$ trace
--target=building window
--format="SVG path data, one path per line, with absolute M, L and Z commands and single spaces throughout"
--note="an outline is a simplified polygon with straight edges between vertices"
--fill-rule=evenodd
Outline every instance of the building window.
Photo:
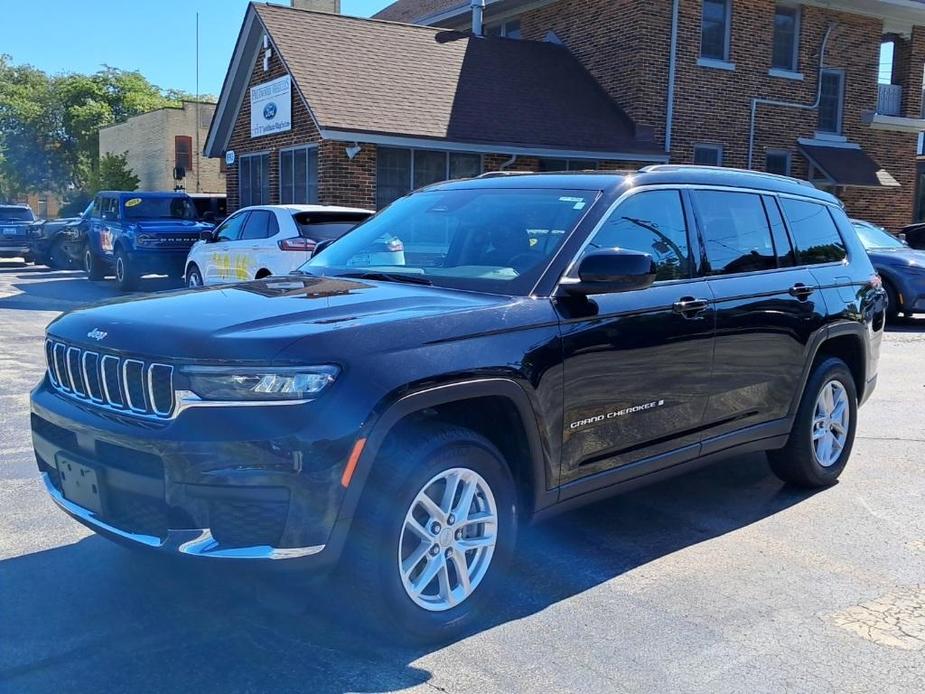
M 318 202 L 318 149 L 314 146 L 282 150 L 280 154 L 280 169 L 279 180 L 280 200 L 281 204 L 309 204 Z
M 192 170 L 192 138 L 189 136 L 175 136 L 175 167 L 181 167 L 188 172 Z
M 37 210 L 39 219 L 47 219 L 49 215 L 48 214 L 48 197 L 39 197 L 37 200 Z
M 844 74 L 842 70 L 824 69 L 821 75 L 821 95 L 818 116 L 818 130 L 823 133 L 840 134 L 842 130 L 844 86 Z
M 704 144 L 694 145 L 694 154 L 693 161 L 695 165 L 708 166 L 721 166 L 723 158 L 723 147 L 720 145 Z
M 799 5 L 779 4 L 775 7 L 772 65 L 775 68 L 795 72 L 799 71 L 799 44 L 800 10 Z
M 515 19 L 501 23 L 487 26 L 485 33 L 488 37 L 502 37 L 514 39 L 522 39 L 521 23 L 519 19 Z
M 700 57 L 706 59 L 724 61 L 729 59 L 731 4 L 730 0 L 703 0 Z
M 789 152 L 785 150 L 769 150 L 766 155 L 766 171 L 769 173 L 790 176 L 791 157 Z
M 462 153 L 428 150 L 416 150 L 380 147 L 377 156 L 377 207 L 382 208 L 415 189 L 446 180 L 475 177 L 482 173 L 482 156 L 478 154 Z
M 557 159 L 547 159 L 539 159 L 539 170 L 545 172 L 579 171 L 588 170 L 597 170 L 598 166 L 598 162 L 593 160 Z
M 268 204 L 270 200 L 269 182 L 270 166 L 270 158 L 268 152 L 263 154 L 247 155 L 241 156 L 239 160 L 239 207 Z

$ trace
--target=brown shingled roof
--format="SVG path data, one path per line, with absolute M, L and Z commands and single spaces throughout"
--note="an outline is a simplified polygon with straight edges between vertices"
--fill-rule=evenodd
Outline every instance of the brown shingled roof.
M 253 5 L 322 130 L 440 139 L 471 144 L 547 148 L 575 151 L 656 153 L 655 143 L 636 142 L 634 125 L 566 48 L 551 43 L 479 38 L 438 29 L 304 11 L 271 5 Z
M 437 12 L 464 6 L 469 4 L 468 0 L 397 0 L 372 16 L 376 19 L 409 23 L 424 16 L 428 16 Z

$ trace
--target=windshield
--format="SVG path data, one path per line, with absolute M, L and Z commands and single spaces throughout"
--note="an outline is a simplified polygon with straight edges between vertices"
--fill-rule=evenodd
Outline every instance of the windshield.
M 123 204 L 124 216 L 126 220 L 156 220 L 163 219 L 196 220 L 198 215 L 191 199 L 186 197 L 135 197 L 126 199 Z
M 407 279 L 448 287 L 511 294 L 528 294 L 557 250 L 597 198 L 598 192 L 545 189 L 456 189 L 427 191 L 403 198 L 344 236 L 307 263 L 302 269 L 312 274 L 367 275 L 380 279 Z
M 907 245 L 884 229 L 867 223 L 855 223 L 854 226 L 864 248 L 868 250 L 876 248 L 905 248 Z
M 35 220 L 31 209 L 27 207 L 11 206 L 0 206 L 0 221 L 23 221 L 30 222 Z

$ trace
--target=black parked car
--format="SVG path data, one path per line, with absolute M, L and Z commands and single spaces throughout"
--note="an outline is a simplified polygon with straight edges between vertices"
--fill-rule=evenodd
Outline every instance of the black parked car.
M 27 262 L 33 262 L 29 240 L 33 230 L 40 227 L 42 222 L 36 219 L 32 210 L 27 204 L 0 204 L 0 258 L 12 258 L 21 257 Z
M 908 317 L 925 311 L 925 251 L 914 249 L 881 227 L 862 220 L 852 220 L 859 237 L 877 271 L 880 275 L 889 300 L 887 314 L 888 320 L 895 320 L 901 312 Z
M 916 223 L 906 227 L 900 232 L 908 245 L 912 248 L 919 250 L 925 250 L 925 223 Z
M 518 525 L 731 455 L 767 450 L 773 471 L 784 481 L 809 487 L 832 485 L 846 466 L 855 435 L 857 410 L 875 387 L 886 300 L 879 278 L 836 198 L 790 179 L 711 168 L 660 166 L 629 175 L 588 173 L 500 176 L 438 184 L 403 198 L 330 245 L 294 275 L 115 302 L 61 316 L 47 328 L 47 374 L 32 393 L 32 429 L 38 464 L 52 499 L 76 520 L 113 539 L 161 552 L 243 564 L 275 560 L 316 572 L 344 561 L 357 598 L 396 632 L 420 638 L 446 638 L 495 604 Z M 371 252 L 385 238 L 400 238 L 405 252 L 388 257 Z
M 81 217 L 52 219 L 34 227 L 29 240 L 32 257 L 36 263 L 45 265 L 54 269 L 77 269 L 81 267 L 82 245 L 80 231 Z

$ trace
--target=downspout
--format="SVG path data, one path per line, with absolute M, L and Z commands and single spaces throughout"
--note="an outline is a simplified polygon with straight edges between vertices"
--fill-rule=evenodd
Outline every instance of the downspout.
M 674 101 L 677 49 L 679 18 L 679 4 L 680 0 L 673 0 L 671 33 L 670 42 L 669 66 L 667 96 L 667 110 L 665 140 L 665 151 L 670 156 L 672 140 Z
M 498 171 L 503 171 L 507 169 L 507 167 L 512 166 L 518 159 L 518 154 L 513 154 L 510 158 L 501 164 Z
M 816 99 L 812 104 L 803 104 L 759 98 L 753 98 L 751 102 L 751 112 L 748 153 L 747 168 L 752 170 L 757 111 L 759 105 L 777 106 L 807 110 L 817 110 L 821 102 L 822 74 L 825 64 L 825 55 L 828 41 L 832 31 L 837 27 L 837 23 L 830 23 L 826 30 L 821 44 L 819 62 Z

